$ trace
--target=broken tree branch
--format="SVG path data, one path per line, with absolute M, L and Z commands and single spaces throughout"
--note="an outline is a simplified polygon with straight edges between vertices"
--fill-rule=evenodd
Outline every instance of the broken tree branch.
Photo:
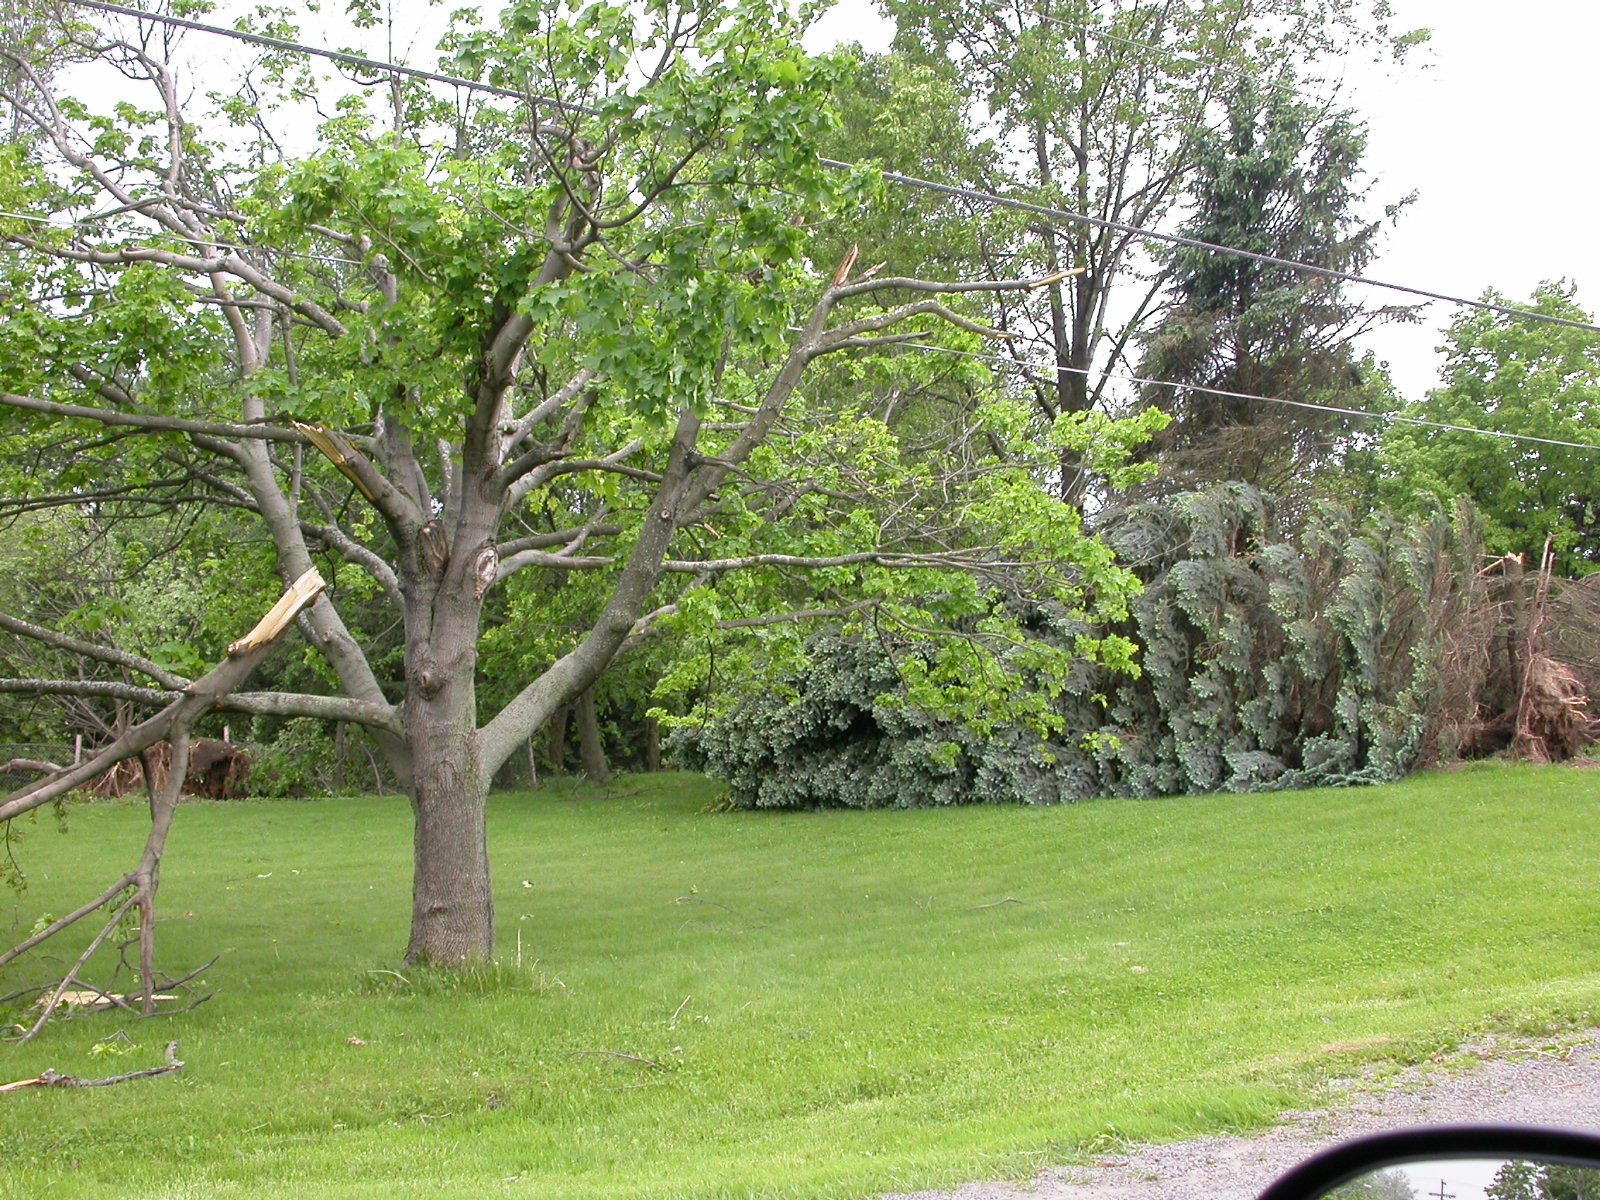
M 53 991 L 48 1000 L 42 1003 L 42 1011 L 33 1025 L 16 1040 L 20 1043 L 25 1043 L 37 1036 L 62 1002 L 65 995 L 74 983 L 79 983 L 78 974 L 116 929 L 125 915 L 133 908 L 138 899 L 136 894 L 129 897 L 117 907 L 110 918 Z
M 153 1015 L 159 993 L 154 965 L 155 901 L 164 849 L 188 773 L 192 726 L 240 685 L 327 585 L 313 567 L 301 575 L 249 633 L 229 647 L 228 658 L 196 682 L 186 685 L 162 711 L 129 730 L 83 764 L 53 773 L 0 802 L 0 821 L 8 820 L 58 798 L 117 763 L 143 754 L 162 739 L 169 743 L 172 761 L 163 782 L 151 793 L 151 827 L 136 869 L 92 901 L 0 957 L 2 966 L 110 902 L 127 889 L 132 891 L 114 908 L 108 920 L 45 1000 L 39 1018 L 18 1039 L 25 1042 L 37 1036 L 74 986 L 85 987 L 78 976 L 131 910 L 138 912 L 138 968 L 142 1015 Z M 126 1001 L 99 989 L 92 989 L 122 1008 Z
M 178 1043 L 174 1040 L 166 1046 L 166 1065 L 99 1079 L 86 1079 L 56 1073 L 53 1069 L 48 1069 L 37 1077 L 0 1085 L 0 1094 L 35 1087 L 71 1087 L 76 1088 L 110 1086 L 138 1079 L 153 1078 L 181 1072 L 185 1066 L 184 1062 L 176 1058 Z
M 107 904 L 135 881 L 135 875 L 130 872 L 92 901 L 53 922 L 43 930 L 22 942 L 0 956 L 1 968 L 36 946 Z
M 293 616 L 311 602 L 325 585 L 314 569 L 301 576 L 250 635 L 230 647 L 230 657 L 200 679 L 188 685 L 164 709 L 132 728 L 101 751 L 77 765 L 23 787 L 0 802 L 0 823 L 52 802 L 94 778 L 119 761 L 136 756 L 169 737 L 177 726 L 190 727 L 243 682 L 267 655 L 275 641 L 291 625 Z M 280 610 L 288 612 L 288 616 L 277 620 Z M 262 638 L 268 629 L 271 637 Z

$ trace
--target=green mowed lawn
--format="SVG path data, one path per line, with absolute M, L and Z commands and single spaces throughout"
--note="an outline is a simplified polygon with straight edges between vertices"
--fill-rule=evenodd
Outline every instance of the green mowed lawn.
M 1122 1142 L 1260 1127 L 1332 1076 L 1449 1053 L 1468 1032 L 1586 1027 L 1600 1002 L 1600 772 L 1494 767 L 1357 790 L 1089 803 L 1058 808 L 790 814 L 710 813 L 711 785 L 689 775 L 628 779 L 608 789 L 561 788 L 495 798 L 490 817 L 502 955 L 498 969 L 451 981 L 401 965 L 409 906 L 409 808 L 398 798 L 191 805 L 180 813 L 166 862 L 159 955 L 174 973 L 220 954 L 203 1007 L 146 1023 L 109 1013 L 58 1022 L 28 1046 L 0 1048 L 0 1080 L 58 1071 L 92 1078 L 159 1064 L 167 1039 L 179 1039 L 182 1075 L 91 1090 L 35 1089 L 0 1096 L 0 1194 L 36 1197 L 848 1197 L 1013 1174 Z M 9 941 L 88 898 L 136 858 L 146 818 L 138 804 L 74 808 L 65 835 L 41 820 L 14 849 L 30 887 L 8 905 Z M 0 991 L 43 980 L 38 961 L 6 970 Z

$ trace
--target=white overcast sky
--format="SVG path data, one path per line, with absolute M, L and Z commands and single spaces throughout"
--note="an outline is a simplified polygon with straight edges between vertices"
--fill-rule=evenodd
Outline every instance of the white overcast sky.
M 1583 0 L 1392 0 L 1395 29 L 1431 28 L 1433 41 L 1387 74 L 1352 70 L 1348 95 L 1369 126 L 1368 164 L 1375 210 L 1414 191 L 1418 198 L 1388 235 L 1382 256 L 1367 272 L 1373 278 L 1474 298 L 1491 286 L 1521 303 L 1543 279 L 1569 278 L 1580 284 L 1579 299 L 1592 314 L 1600 292 L 1600 235 L 1594 227 L 1600 205 L 1600 140 L 1596 129 L 1600 106 L 1600 2 Z M 1381 330 L 1368 346 L 1390 363 L 1403 397 L 1416 399 L 1437 381 L 1439 333 L 1455 309 L 1436 303 L 1424 310 L 1422 325 Z M 815 47 L 855 39 L 871 50 L 884 49 L 892 32 L 868 0 L 841 0 L 816 32 Z M 1394 294 L 1374 291 L 1375 303 Z

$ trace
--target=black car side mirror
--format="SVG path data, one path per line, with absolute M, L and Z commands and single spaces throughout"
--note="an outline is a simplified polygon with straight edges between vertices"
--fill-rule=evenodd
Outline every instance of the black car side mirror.
M 1311 1157 L 1268 1187 L 1258 1200 L 1600 1200 L 1600 1135 L 1528 1126 L 1440 1126 L 1387 1133 L 1348 1142 Z

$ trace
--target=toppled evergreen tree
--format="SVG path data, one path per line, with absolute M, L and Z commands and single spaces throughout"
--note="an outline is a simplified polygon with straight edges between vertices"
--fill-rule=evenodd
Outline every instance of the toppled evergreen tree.
M 1480 531 L 1467 512 L 1400 522 L 1383 516 L 1364 522 L 1328 507 L 1295 538 L 1280 528 L 1267 497 L 1243 484 L 1231 484 L 1126 509 L 1104 522 L 1103 535 L 1146 582 L 1127 625 L 1119 630 L 1090 630 L 1065 612 L 1038 605 L 1023 621 L 1032 636 L 1062 646 L 1084 633 L 1124 633 L 1142 646 L 1140 674 L 1116 674 L 1089 666 L 1051 701 L 1055 720 L 1046 734 L 1019 728 L 975 729 L 911 705 L 903 679 L 921 651 L 890 638 L 819 638 L 811 643 L 808 668 L 753 689 L 719 717 L 678 733 L 679 761 L 727 780 L 731 802 L 752 807 L 898 807 L 987 802 L 1051 803 L 1105 795 L 1137 796 L 1346 785 L 1393 780 L 1425 760 L 1451 731 L 1440 669 L 1465 612 L 1476 602 Z

